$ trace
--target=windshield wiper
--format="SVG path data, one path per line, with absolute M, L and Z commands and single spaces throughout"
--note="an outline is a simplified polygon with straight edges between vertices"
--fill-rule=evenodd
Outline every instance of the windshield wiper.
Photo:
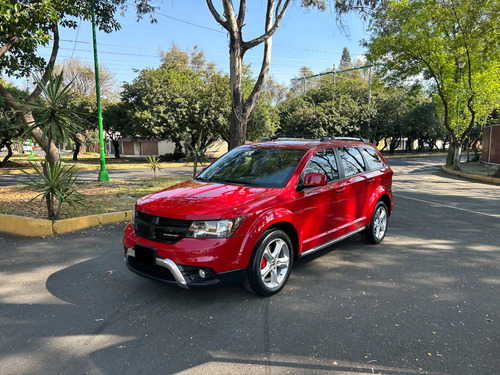
M 247 186 L 257 186 L 257 184 L 251 182 L 234 179 L 225 179 L 220 182 L 222 182 L 230 184 L 244 185 Z
M 195 177 L 194 180 L 209 182 L 211 182 L 211 181 L 202 177 Z

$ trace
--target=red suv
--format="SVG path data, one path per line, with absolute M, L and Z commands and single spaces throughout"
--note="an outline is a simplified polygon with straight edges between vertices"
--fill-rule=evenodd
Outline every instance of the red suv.
M 360 232 L 365 241 L 374 244 L 381 242 L 386 234 L 388 219 L 393 207 L 392 190 L 392 171 L 375 147 L 360 140 L 327 137 L 319 140 L 278 139 L 242 146 L 227 153 L 205 170 L 196 178 L 141 198 L 136 202 L 134 222 L 125 227 L 123 242 L 126 264 L 130 270 L 142 276 L 188 288 L 218 286 L 238 282 L 259 295 L 270 296 L 283 288 L 290 274 L 294 260 L 317 251 Z

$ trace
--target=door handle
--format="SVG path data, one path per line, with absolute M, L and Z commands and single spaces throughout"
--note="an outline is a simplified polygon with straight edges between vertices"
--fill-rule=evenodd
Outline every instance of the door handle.
M 336 193 L 342 193 L 347 189 L 344 187 L 340 188 L 339 187 L 336 191 Z

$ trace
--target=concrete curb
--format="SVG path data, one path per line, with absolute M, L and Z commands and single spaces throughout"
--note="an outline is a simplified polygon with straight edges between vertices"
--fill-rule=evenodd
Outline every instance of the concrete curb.
M 461 171 L 454 170 L 446 167 L 447 166 L 442 166 L 442 171 L 448 174 L 457 176 L 465 178 L 479 181 L 489 183 L 496 184 L 500 184 L 500 178 L 495 178 L 487 176 L 476 175 L 468 173 Z
M 28 237 L 53 236 L 51 235 L 66 233 L 96 226 L 122 222 L 131 221 L 133 218 L 133 210 L 125 211 L 88 216 L 52 221 L 44 219 L 37 219 L 12 215 L 0 215 L 0 232 L 8 233 Z

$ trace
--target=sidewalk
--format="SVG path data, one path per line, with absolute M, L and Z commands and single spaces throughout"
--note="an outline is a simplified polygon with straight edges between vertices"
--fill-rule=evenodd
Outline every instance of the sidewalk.
M 460 165 L 461 169 L 460 172 L 444 166 L 442 168 L 443 172 L 453 175 L 462 177 L 473 180 L 490 183 L 496 184 L 500 184 L 500 178 L 493 178 L 492 176 L 496 170 L 495 166 L 491 168 L 487 166 L 480 162 L 465 162 Z

